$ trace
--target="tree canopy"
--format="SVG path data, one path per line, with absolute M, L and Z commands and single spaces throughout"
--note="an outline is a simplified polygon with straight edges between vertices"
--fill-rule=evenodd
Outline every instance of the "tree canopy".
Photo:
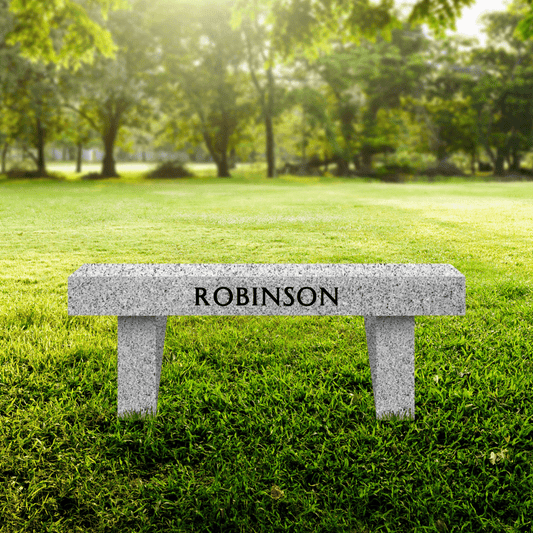
M 483 152 L 500 173 L 506 160 L 508 168 L 519 168 L 533 141 L 533 108 L 530 103 L 532 42 L 518 31 L 531 9 L 531 0 L 514 0 L 507 10 L 485 16 L 485 30 L 490 39 L 485 47 L 443 33 L 473 0 L 417 0 L 406 17 L 394 8 L 393 0 L 55 0 L 0 0 L 0 62 L 7 67 L 0 70 L 0 141 L 3 155 L 11 143 L 26 152 L 44 173 L 45 144 L 60 142 L 76 144 L 79 158 L 82 144 L 98 137 L 104 149 L 102 175 L 115 176 L 114 150 L 138 139 L 191 153 L 201 144 L 217 165 L 219 176 L 228 176 L 235 156 L 245 159 L 258 152 L 266 155 L 268 177 L 276 176 L 275 158 L 298 151 L 303 159 L 335 161 L 338 174 L 351 173 L 350 164 L 358 171 L 373 172 L 373 163 L 401 161 L 400 150 L 429 154 L 441 161 L 461 151 L 471 158 L 472 167 Z M 436 30 L 433 36 L 424 35 L 418 23 L 424 21 Z
M 71 65 L 77 66 L 82 62 L 92 62 L 96 52 L 112 57 L 115 47 L 110 33 L 101 26 L 101 21 L 106 19 L 110 10 L 125 9 L 129 6 L 128 0 L 92 0 L 85 2 L 70 0 L 3 0 L 3 8 L 8 7 L 13 17 L 11 26 L 4 36 L 4 41 L 0 42 L 0 46 L 13 46 L 18 44 L 21 55 L 30 59 L 54 63 L 66 66 Z

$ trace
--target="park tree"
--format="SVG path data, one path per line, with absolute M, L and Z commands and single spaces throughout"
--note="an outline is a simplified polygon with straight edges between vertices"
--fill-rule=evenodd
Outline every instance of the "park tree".
M 362 110 L 360 139 L 361 145 L 360 154 L 361 170 L 366 171 L 372 170 L 373 155 L 394 150 L 394 143 L 391 143 L 391 136 L 379 125 L 378 116 L 381 111 L 398 108 L 401 104 L 401 97 L 419 93 L 421 89 L 421 80 L 428 70 L 424 55 L 427 45 L 427 41 L 419 27 L 411 30 L 405 25 L 401 28 L 393 28 L 390 40 L 378 37 L 375 42 L 366 41 L 351 51 L 353 72 L 358 86 L 362 88 L 365 97 Z
M 8 3 L 0 1 L 0 65 L 3 65 L 0 69 L 0 138 L 2 142 L 2 158 L 1 169 L 2 173 L 6 171 L 6 156 L 9 150 L 10 145 L 15 139 L 15 130 L 17 125 L 16 114 L 12 113 L 10 109 L 14 93 L 17 89 L 18 76 L 16 74 L 15 64 L 20 66 L 17 50 L 15 46 L 7 46 L 5 41 L 14 24 L 14 16 L 8 11 Z
M 434 154 L 437 166 L 448 159 L 453 153 L 464 152 L 470 156 L 472 173 L 474 173 L 478 146 L 477 139 L 477 115 L 471 104 L 471 98 L 456 94 L 445 98 L 435 96 L 429 99 L 426 95 L 419 99 L 406 98 L 404 102 L 406 108 L 412 110 L 413 117 L 421 119 L 425 127 L 421 137 L 428 150 Z
M 445 36 L 440 39 L 431 41 L 426 58 L 429 67 L 421 81 L 421 89 L 418 94 L 403 97 L 402 102 L 404 107 L 411 114 L 411 118 L 424 124 L 421 140 L 426 149 L 434 154 L 437 164 L 446 160 L 453 154 L 460 151 L 470 155 L 472 171 L 474 171 L 479 143 L 478 139 L 477 116 L 472 106 L 471 89 L 476 83 L 479 70 L 469 64 L 469 56 L 467 50 L 475 44 L 472 39 L 455 36 Z
M 56 66 L 77 68 L 80 64 L 92 61 L 96 52 L 111 57 L 114 52 L 114 46 L 109 33 L 98 22 L 112 10 L 127 5 L 123 0 L 94 0 L 90 5 L 70 0 L 34 0 L 30 2 L 0 0 L 0 61 L 3 67 L 0 71 L 0 125 L 3 141 L 3 166 L 5 170 L 5 156 L 8 145 L 16 140 L 34 161 L 40 174 L 46 174 L 45 157 L 45 144 L 61 131 L 65 124 L 58 97 L 58 74 Z M 29 149 L 34 148 L 36 153 Z
M 238 0 L 235 5 L 232 22 L 233 26 L 241 31 L 246 45 L 247 63 L 251 78 L 256 89 L 265 126 L 267 176 L 272 178 L 275 174 L 274 118 L 283 110 L 282 93 L 279 86 L 280 66 L 287 66 L 297 57 L 295 51 L 302 48 L 317 50 L 327 48 L 330 37 L 339 35 L 341 24 L 346 35 L 352 36 L 356 33 L 373 32 L 390 22 L 388 10 L 392 4 L 387 0 L 376 6 L 367 2 L 359 2 L 345 3 L 334 8 L 331 2 L 319 4 L 309 1 L 290 2 L 247 0 Z M 302 118 L 309 117 L 312 121 L 314 114 L 309 114 L 304 103 Z
M 12 100 L 12 109 L 16 114 L 21 128 L 18 133 L 17 140 L 22 141 L 24 149 L 36 165 L 38 175 L 43 176 L 47 175 L 45 159 L 45 147 L 47 143 L 52 141 L 65 128 L 65 121 L 60 104 L 56 74 L 54 67 L 37 65 L 28 66 L 19 83 L 20 90 L 15 94 L 16 101 Z M 27 150 L 27 145 L 36 151 Z
M 233 26 L 242 30 L 247 48 L 249 70 L 258 94 L 265 125 L 266 135 L 267 175 L 274 176 L 274 147 L 273 118 L 275 111 L 281 109 L 276 104 L 276 76 L 273 69 L 277 65 L 290 62 L 303 53 L 312 61 L 316 60 L 323 51 L 330 52 L 332 38 L 343 43 L 358 43 L 363 36 L 373 41 L 379 32 L 384 39 L 390 38 L 391 28 L 403 26 L 393 9 L 393 1 L 385 0 L 375 3 L 366 0 L 333 2 L 325 0 L 239 0 L 235 4 Z M 441 33 L 446 26 L 454 27 L 455 19 L 460 15 L 462 7 L 471 5 L 475 0 L 420 0 L 414 4 L 409 16 L 409 22 L 415 26 L 421 22 L 428 22 L 437 33 Z M 376 107 L 378 99 L 368 106 L 365 118 L 369 142 L 364 145 L 362 156 L 363 166 L 370 167 L 377 139 L 376 134 L 369 133 L 380 107 Z M 339 110 L 343 123 L 342 129 L 346 137 L 341 152 L 346 152 L 346 147 L 353 143 L 353 127 L 349 124 L 353 116 L 353 105 L 338 101 Z M 263 77 L 257 75 L 263 65 Z
M 500 175 L 504 173 L 506 162 L 509 170 L 519 170 L 522 156 L 531 149 L 533 138 L 533 104 L 531 98 L 533 91 L 533 40 L 521 40 L 516 33 L 516 29 L 523 16 L 520 6 L 525 4 L 516 1 L 506 12 L 496 12 L 485 15 L 485 30 L 489 38 L 487 47 L 473 49 L 471 53 L 471 61 L 482 73 L 471 91 L 473 107 L 478 114 L 479 134 L 480 140 L 495 169 L 495 174 Z
M 274 119 L 280 113 L 279 98 L 275 69 L 279 62 L 279 52 L 275 47 L 271 34 L 273 26 L 266 20 L 270 13 L 267 5 L 261 5 L 255 0 L 251 2 L 247 0 L 237 0 L 231 23 L 233 28 L 239 31 L 245 44 L 246 62 L 254 88 L 256 89 L 263 122 L 265 129 L 265 150 L 267 165 L 267 177 L 274 177 L 276 172 L 274 132 Z
M 363 38 L 358 44 L 350 43 L 346 44 L 338 43 L 334 50 L 328 54 L 324 54 L 313 62 L 307 62 L 306 69 L 317 73 L 325 83 L 327 98 L 334 103 L 326 132 L 330 145 L 338 164 L 337 173 L 345 176 L 349 171 L 349 163 L 353 160 L 357 169 L 366 172 L 372 171 L 372 155 L 394 150 L 394 128 L 389 130 L 384 123 L 378 120 L 379 112 L 400 107 L 402 96 L 420 91 L 419 80 L 427 69 L 422 53 L 426 46 L 424 37 L 420 30 L 412 31 L 405 24 L 404 28 L 393 28 L 390 41 L 378 35 L 374 42 Z M 325 110 L 314 105 L 314 113 L 323 114 Z
M 322 80 L 311 72 L 305 72 L 295 70 L 291 88 L 288 89 L 281 103 L 285 111 L 278 127 L 277 137 L 283 140 L 283 148 L 286 153 L 292 155 L 299 154 L 302 168 L 305 169 L 311 158 L 316 164 L 319 160 L 323 165 L 339 161 L 339 155 L 342 151 L 342 143 L 338 137 L 338 133 L 331 110 L 335 106 L 333 96 L 327 92 L 327 88 Z
M 147 2 L 143 0 L 133 0 L 131 10 L 119 10 L 110 14 L 105 24 L 117 45 L 116 58 L 108 58 L 98 53 L 92 64 L 78 70 L 70 69 L 63 77 L 64 106 L 77 112 L 100 135 L 104 149 L 101 176 L 106 177 L 118 177 L 114 155 L 115 146 L 121 129 L 129 126 L 138 127 L 149 119 L 153 111 L 155 96 L 151 91 L 150 77 L 154 74 L 158 64 L 158 58 L 155 48 L 155 42 L 150 33 L 147 21 Z
M 97 134 L 91 127 L 87 120 L 82 117 L 79 113 L 67 108 L 64 113 L 65 119 L 65 127 L 58 139 L 61 144 L 69 149 L 69 155 L 74 157 L 75 163 L 75 170 L 78 174 L 82 172 L 82 160 L 83 148 L 92 140 L 96 138 Z M 74 149 L 72 155 L 71 151 L 72 147 Z
M 65 126 L 64 116 L 61 110 L 58 92 L 58 84 L 57 71 L 53 65 L 44 65 L 40 63 L 33 63 L 17 54 L 13 48 L 0 51 L 0 55 L 6 68 L 0 77 L 0 130 L 3 134 L 4 146 L 11 144 L 18 143 L 24 152 L 35 164 L 38 175 L 46 176 L 45 146 L 57 136 Z
M 248 76 L 242 67 L 245 59 L 244 46 L 240 34 L 233 30 L 230 24 L 231 16 L 230 1 L 202 0 L 193 5 L 175 1 L 162 0 L 154 4 L 156 9 L 152 11 L 153 33 L 157 36 L 161 55 L 162 69 L 157 78 L 159 98 L 162 110 L 169 118 L 165 128 L 165 133 L 180 139 L 179 143 L 203 141 L 209 153 L 216 164 L 218 177 L 229 177 L 229 155 L 237 146 L 253 116 L 254 109 Z
M 78 67 L 82 63 L 92 62 L 97 52 L 108 57 L 113 55 L 115 48 L 110 34 L 100 23 L 107 18 L 110 11 L 128 6 L 127 0 L 92 0 L 88 3 L 74 0 L 0 0 L 0 12 L 4 21 L 8 19 L 12 22 L 8 31 L 2 34 L 0 40 L 0 49 L 16 46 L 21 55 L 33 61 Z
M 300 74 L 303 79 L 301 86 L 291 91 L 289 100 L 301 108 L 307 123 L 313 127 L 313 131 L 324 139 L 324 163 L 337 162 L 337 175 L 348 175 L 348 164 L 360 150 L 358 136 L 359 132 L 360 114 L 364 97 L 361 90 L 357 85 L 346 66 L 346 54 L 338 52 L 331 55 L 326 56 L 313 65 L 309 64 L 306 58 L 301 58 L 301 67 Z

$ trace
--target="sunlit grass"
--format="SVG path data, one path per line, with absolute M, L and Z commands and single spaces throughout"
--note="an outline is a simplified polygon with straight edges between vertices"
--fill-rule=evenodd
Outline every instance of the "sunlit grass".
M 0 458 L 0 531 L 117 531 L 370 532 L 451 531 L 530 532 L 533 527 L 533 409 L 533 316 L 532 275 L 533 185 L 469 182 L 390 185 L 355 179 L 281 177 L 274 180 L 236 172 L 231 180 L 204 178 L 143 181 L 133 171 L 125 179 L 95 182 L 30 180 L 0 183 Z M 67 317 L 67 279 L 83 262 L 212 263 L 319 263 L 356 262 L 451 263 L 467 276 L 467 314 L 463 317 L 417 317 L 416 322 L 416 421 L 376 421 L 362 317 L 171 317 L 168 323 L 157 419 L 144 421 L 116 420 L 116 317 Z

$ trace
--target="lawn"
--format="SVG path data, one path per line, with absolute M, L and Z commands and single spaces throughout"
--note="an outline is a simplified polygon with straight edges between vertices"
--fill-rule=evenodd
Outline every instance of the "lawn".
M 132 171 L 119 181 L 0 180 L 0 532 L 347 532 L 529 532 L 533 531 L 533 183 L 489 183 L 457 179 L 432 183 L 386 184 L 363 179 L 282 177 L 271 179 L 236 171 L 230 180 L 207 176 L 175 180 L 142 180 Z M 376 420 L 362 317 L 169 317 L 161 379 L 158 417 L 142 420 L 116 419 L 116 317 L 68 317 L 67 312 L 67 277 L 84 263 L 450 263 L 466 275 L 467 316 L 416 318 L 416 420 Z

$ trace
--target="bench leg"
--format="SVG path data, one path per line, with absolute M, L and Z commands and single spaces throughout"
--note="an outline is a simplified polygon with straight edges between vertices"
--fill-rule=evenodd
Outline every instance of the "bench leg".
M 129 413 L 138 413 L 142 416 L 148 414 L 157 415 L 157 404 L 167 317 L 134 317 L 118 316 L 118 416 L 122 417 Z
M 381 420 L 392 414 L 402 417 L 415 419 L 414 340 L 414 317 L 365 317 L 365 327 L 373 387 L 376 417 Z

